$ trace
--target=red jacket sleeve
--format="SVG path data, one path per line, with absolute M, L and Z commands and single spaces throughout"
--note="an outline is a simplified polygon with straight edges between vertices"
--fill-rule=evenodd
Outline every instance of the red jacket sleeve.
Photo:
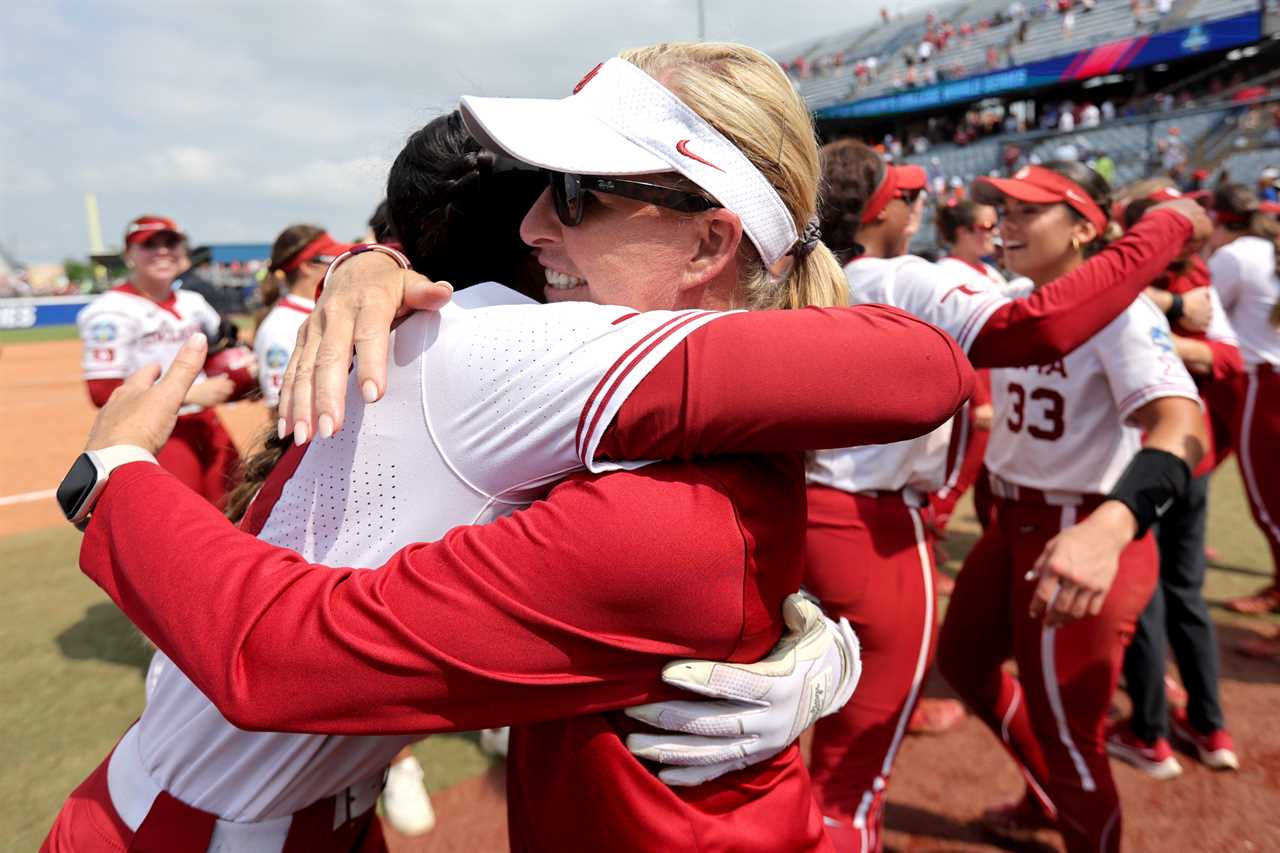
M 1072 272 L 1038 289 L 1034 294 L 1003 306 L 990 318 L 969 348 L 969 359 L 979 368 L 1044 364 L 1065 356 L 1097 333 L 1128 307 L 1151 281 L 1158 277 L 1182 250 L 1193 228 L 1184 217 L 1171 211 L 1156 211 L 1140 219 L 1128 233 Z
M 1238 346 L 1221 341 L 1205 339 L 1203 341 L 1211 350 L 1213 357 L 1212 372 L 1211 377 L 1213 381 L 1223 381 L 1243 373 L 1245 369 L 1241 354 Z
M 673 658 L 756 659 L 778 636 L 744 638 L 744 573 L 749 551 L 737 513 L 713 464 L 653 465 L 643 471 L 566 479 L 544 500 L 492 524 L 454 529 L 438 542 L 407 545 L 377 571 L 319 566 L 235 528 L 206 502 L 156 465 L 135 462 L 114 472 L 85 533 L 80 566 L 235 725 L 250 729 L 356 734 L 458 730 L 555 719 L 674 697 L 658 680 L 662 666 Z
M 723 453 L 795 451 L 895 442 L 927 434 L 951 418 L 973 391 L 974 371 L 957 343 L 945 332 L 903 311 L 886 306 L 866 305 L 847 308 L 746 312 L 725 317 L 698 329 L 660 363 L 631 394 L 600 443 L 596 457 L 618 459 L 685 459 Z
M 99 408 L 105 406 L 114 390 L 123 384 L 123 380 L 118 378 L 110 379 L 92 379 L 86 380 L 90 398 L 94 405 Z

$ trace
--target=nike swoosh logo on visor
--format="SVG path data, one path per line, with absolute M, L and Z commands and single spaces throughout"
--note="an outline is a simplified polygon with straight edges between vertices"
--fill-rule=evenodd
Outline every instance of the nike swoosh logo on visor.
M 724 172 L 722 168 L 692 152 L 688 148 L 689 139 L 682 139 L 677 142 L 675 147 L 678 153 L 686 157 L 718 170 Z

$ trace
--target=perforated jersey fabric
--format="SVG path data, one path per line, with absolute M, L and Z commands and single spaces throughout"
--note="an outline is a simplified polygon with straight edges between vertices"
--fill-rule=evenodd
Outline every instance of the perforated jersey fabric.
M 652 366 L 696 329 L 725 314 L 700 311 L 634 313 L 631 309 L 583 303 L 539 306 L 498 284 L 463 289 L 444 310 L 414 315 L 393 333 L 387 394 L 376 405 L 365 406 L 353 381 L 347 396 L 348 423 L 334 437 L 312 444 L 272 508 L 260 538 L 331 566 L 377 567 L 407 543 L 437 539 L 457 525 L 487 522 L 526 504 L 567 471 L 581 470 L 613 414 Z M 142 760 L 158 785 L 188 804 L 231 820 L 261 820 L 288 815 L 379 771 L 414 737 L 332 737 L 243 731 L 231 725 L 176 666 L 158 653 L 137 735 Z M 593 471 L 621 467 L 613 463 L 591 463 Z M 121 816 L 138 812 L 118 804 Z

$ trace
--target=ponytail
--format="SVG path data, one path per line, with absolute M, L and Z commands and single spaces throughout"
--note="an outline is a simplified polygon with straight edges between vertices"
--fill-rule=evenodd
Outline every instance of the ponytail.
M 291 444 L 291 437 L 280 438 L 275 428 L 271 427 L 263 432 L 261 448 L 243 460 L 238 484 L 231 490 L 226 499 L 225 514 L 228 519 L 237 524 L 241 521 L 250 504 L 265 480 Z
M 849 305 L 849 286 L 848 281 L 838 260 L 827 246 L 820 242 L 806 255 L 797 261 L 788 276 L 787 287 L 783 295 L 783 304 L 769 307 L 798 308 L 809 306 L 824 307 L 838 307 Z

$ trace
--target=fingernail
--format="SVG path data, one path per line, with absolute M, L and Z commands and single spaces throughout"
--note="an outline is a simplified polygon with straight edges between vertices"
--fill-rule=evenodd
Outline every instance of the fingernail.
M 203 333 L 197 332 L 190 337 L 189 342 L 197 346 L 202 345 L 207 343 L 207 338 Z
M 294 444 L 299 446 L 303 444 L 307 441 L 309 427 L 307 423 L 303 421 L 299 421 L 295 424 L 294 435 Z
M 334 424 L 332 416 L 326 413 L 321 415 L 318 420 L 318 433 L 320 437 L 326 439 L 332 437 L 334 429 Z
M 378 398 L 378 389 L 376 383 L 372 380 L 366 380 L 362 385 L 362 394 L 363 398 L 366 403 L 374 403 Z
M 278 439 L 283 439 L 287 434 L 287 423 L 285 418 L 279 418 L 277 424 L 277 431 Z
M 441 286 L 447 287 L 451 293 L 454 292 L 454 286 L 450 282 L 446 281 L 438 281 L 437 284 Z

